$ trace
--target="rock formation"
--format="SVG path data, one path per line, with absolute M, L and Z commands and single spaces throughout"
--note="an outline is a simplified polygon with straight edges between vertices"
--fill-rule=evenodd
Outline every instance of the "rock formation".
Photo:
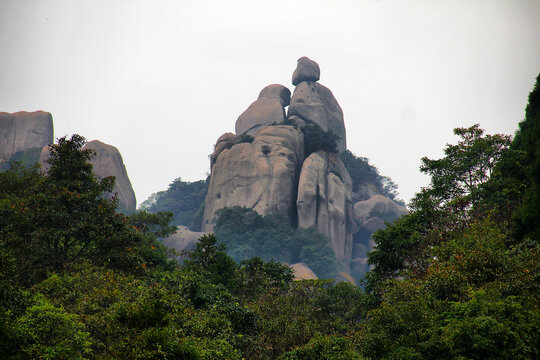
M 253 135 L 263 126 L 274 124 L 280 124 L 285 121 L 285 112 L 284 107 L 289 105 L 291 93 L 284 85 L 274 84 L 266 87 L 261 91 L 257 100 L 248 107 L 239 117 L 235 125 L 236 134 L 248 133 L 249 135 Z
M 377 217 L 381 218 L 382 220 L 391 221 L 403 215 L 408 213 L 407 209 L 403 206 L 399 205 L 386 197 L 379 194 L 371 197 L 367 200 L 363 201 L 359 201 L 354 204 L 355 221 L 360 225 L 370 219 L 370 218 Z
M 43 111 L 37 111 L 35 112 L 19 112 L 11 114 L 10 113 L 0 112 L 0 163 L 6 161 L 15 153 L 28 150 L 32 148 L 40 148 L 53 143 L 53 122 L 51 114 Z
M 306 264 L 302 263 L 297 263 L 290 265 L 293 271 L 294 275 L 294 280 L 315 280 L 319 278 L 317 276 Z
M 312 82 L 320 80 L 320 69 L 318 64 L 314 61 L 306 57 L 302 57 L 297 60 L 297 67 L 293 73 L 292 78 L 292 84 L 295 86 L 304 81 L 312 81 Z
M 331 130 L 341 138 L 337 145 L 340 152 L 346 150 L 346 134 L 342 109 L 330 90 L 317 82 L 320 73 L 318 65 L 310 59 L 303 57 L 298 60 L 298 65 L 293 75 L 293 83 L 296 87 L 292 96 L 288 110 L 288 118 L 297 117 L 306 122 L 314 123 L 318 125 L 325 131 Z
M 292 224 L 302 228 L 313 228 L 331 238 L 330 244 L 340 268 L 346 270 L 338 274 L 338 278 L 353 282 L 351 275 L 356 270 L 367 266 L 365 254 L 370 246 L 369 241 L 373 229 L 382 227 L 388 216 L 400 216 L 404 209 L 377 193 L 376 188 L 366 184 L 355 187 L 359 190 L 353 194 L 351 177 L 338 155 L 320 150 L 304 155 L 304 144 L 306 140 L 302 128 L 309 123 L 317 124 L 325 131 L 332 131 L 340 137 L 338 145 L 339 152 L 346 150 L 346 135 L 342 110 L 330 90 L 318 83 L 320 72 L 318 64 L 305 56 L 299 60 L 291 81 L 296 87 L 291 99 L 289 89 L 275 83 L 264 88 L 255 102 L 238 117 L 235 126 L 236 134 L 226 133 L 217 140 L 211 159 L 211 173 L 202 226 L 204 232 L 212 231 L 214 219 L 218 210 L 226 207 L 243 206 L 250 208 L 263 216 L 277 211 L 289 215 Z M 312 278 L 312 271 L 307 271 L 304 264 L 293 264 L 297 277 Z M 285 109 L 288 105 L 288 114 L 285 118 Z
M 118 208 L 120 212 L 130 213 L 134 212 L 136 208 L 136 198 L 121 155 L 117 148 L 97 140 L 94 140 L 87 143 L 83 148 L 92 149 L 96 152 L 96 156 L 91 161 L 93 166 L 93 170 L 97 177 L 103 178 L 109 176 L 113 176 L 116 178 L 115 187 L 112 193 L 117 193 L 118 199 Z
M 336 154 L 330 154 L 320 151 L 310 155 L 303 164 L 299 179 L 297 200 L 298 224 L 300 228 L 308 228 L 313 227 L 322 233 L 330 237 L 333 250 L 337 259 L 346 264 L 350 261 L 352 249 L 352 234 L 355 230 L 351 195 L 352 191 L 352 181 L 348 172 Z
M 209 187 L 205 203 L 205 208 L 202 227 L 203 231 L 211 231 L 213 227 L 213 220 L 217 210 L 225 207 L 244 206 L 251 208 L 260 214 L 265 215 L 279 211 L 291 216 L 295 210 L 296 189 L 298 176 L 303 159 L 303 134 L 292 126 L 279 125 L 264 127 L 256 134 L 252 142 L 245 142 L 237 143 L 236 134 L 226 134 L 220 138 L 211 158 L 216 160 L 212 165 Z M 226 141 L 231 141 L 233 145 L 229 147 Z
M 163 239 L 163 244 L 166 246 L 175 249 L 178 253 L 184 250 L 188 251 L 194 248 L 199 238 L 209 233 L 201 232 L 194 232 L 190 230 L 184 226 L 179 226 L 176 232 L 167 238 Z
M 118 199 L 118 210 L 127 214 L 134 212 L 136 208 L 136 198 L 121 155 L 117 148 L 97 140 L 86 143 L 83 149 L 93 149 L 97 155 L 90 161 L 93 166 L 93 172 L 99 178 L 104 178 L 110 176 L 116 177 L 113 193 L 117 193 Z M 50 151 L 48 145 L 42 149 L 39 162 L 42 168 L 42 171 L 47 172 L 49 166 L 47 162 L 50 156 Z

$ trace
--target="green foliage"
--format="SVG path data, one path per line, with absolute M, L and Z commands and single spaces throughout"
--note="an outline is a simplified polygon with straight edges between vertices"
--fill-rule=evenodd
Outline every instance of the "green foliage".
M 337 270 L 335 256 L 329 245 L 329 238 L 313 229 L 292 229 L 286 217 L 278 215 L 261 216 L 250 209 L 238 207 L 232 208 L 225 208 L 218 211 L 214 230 L 217 237 L 226 247 L 229 255 L 239 262 L 252 256 L 259 256 L 265 260 L 273 260 L 291 264 L 304 261 L 321 279 L 335 276 Z
M 525 118 L 519 125 L 519 129 L 512 144 L 512 149 L 524 151 L 526 156 L 523 162 L 524 167 L 523 170 L 525 177 L 520 179 L 527 185 L 522 198 L 524 203 L 517 209 L 516 217 L 518 217 L 520 237 L 528 236 L 537 240 L 540 239 L 540 132 L 540 75 L 538 75 L 535 86 L 529 97 Z
M 280 356 L 277 360 L 310 360 L 314 359 L 325 360 L 360 360 L 363 358 L 351 349 L 351 343 L 347 338 L 332 336 L 314 336 L 307 344 L 302 347 L 286 353 Z
M 23 284 L 32 284 L 44 278 L 49 271 L 62 271 L 71 264 L 84 259 L 88 259 L 97 264 L 139 272 L 144 271 L 143 267 L 162 266 L 166 264 L 166 251 L 157 241 L 154 234 L 143 232 L 129 224 L 128 218 L 116 212 L 116 199 L 107 199 L 104 194 L 112 189 L 114 182 L 113 178 L 96 179 L 92 172 L 92 165 L 88 162 L 92 155 L 91 151 L 82 149 L 85 139 L 75 134 L 71 139 L 60 138 L 57 145 L 51 145 L 50 169 L 47 176 L 41 174 L 34 168 L 13 167 L 8 171 L 0 174 L 0 245 L 11 253 L 16 263 L 16 277 Z
M 325 131 L 318 125 L 314 123 L 309 122 L 304 125 L 301 129 L 304 134 L 304 149 L 305 157 L 308 157 L 312 153 L 320 150 L 331 153 L 338 153 L 338 142 L 341 138 L 331 130 Z
M 150 197 L 141 204 L 141 209 L 145 210 L 151 213 L 166 212 L 171 212 L 173 215 L 172 225 L 183 225 L 188 227 L 194 231 L 200 231 L 204 209 L 204 201 L 206 196 L 208 185 L 207 181 L 185 182 L 178 178 L 169 185 L 167 190 L 152 194 Z
M 404 206 L 405 204 L 402 200 L 397 198 L 398 194 L 397 189 L 397 185 L 388 177 L 380 175 L 378 169 L 374 166 L 370 164 L 368 159 L 364 157 L 357 157 L 348 150 L 343 151 L 339 156 L 345 166 L 351 177 L 353 185 L 353 191 L 358 191 L 361 185 L 370 185 L 375 186 L 376 191 L 400 204 Z
M 67 313 L 61 308 L 55 307 L 41 295 L 37 295 L 32 306 L 28 307 L 26 311 L 17 321 L 17 330 L 22 338 L 22 345 L 19 351 L 20 357 L 25 358 L 56 359 L 66 358 L 73 359 L 84 359 L 88 358 L 91 348 L 92 343 L 89 334 L 77 315 Z

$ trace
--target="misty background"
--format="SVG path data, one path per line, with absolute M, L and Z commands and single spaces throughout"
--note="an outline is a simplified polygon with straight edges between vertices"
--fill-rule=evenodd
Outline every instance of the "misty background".
M 121 152 L 139 204 L 154 192 L 165 190 L 172 180 L 179 177 L 186 181 L 203 180 L 209 173 L 209 155 L 217 138 L 225 132 L 233 132 L 236 119 L 257 97 L 261 88 L 273 83 L 283 84 L 293 91 L 291 77 L 299 57 L 308 56 L 321 67 L 321 83 L 332 91 L 344 112 L 348 147 L 355 155 L 369 158 L 382 174 L 391 178 L 398 184 L 401 197 L 407 201 L 430 180 L 418 170 L 421 157 L 439 158 L 446 143 L 456 142 L 451 129 L 479 123 L 489 133 L 513 134 L 523 117 L 528 95 L 540 70 L 540 0 L 408 1 L 275 1 L 23 0 L 0 0 L 0 111 L 10 112 L 43 110 L 52 113 L 56 137 L 77 133 L 91 140 L 97 139 L 117 147 Z

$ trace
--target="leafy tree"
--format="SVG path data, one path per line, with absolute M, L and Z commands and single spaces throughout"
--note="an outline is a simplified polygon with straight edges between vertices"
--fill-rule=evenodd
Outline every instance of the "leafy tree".
M 326 152 L 333 153 L 338 153 L 338 142 L 340 137 L 331 130 L 327 131 L 322 130 L 320 126 L 314 123 L 308 122 L 301 129 L 304 134 L 304 149 L 305 157 L 307 157 L 314 152 L 321 150 Z
M 173 216 L 172 224 L 188 226 L 192 231 L 200 231 L 202 223 L 202 218 L 204 211 L 204 203 L 208 186 L 208 181 L 184 182 L 180 178 L 176 178 L 169 186 L 167 190 L 152 194 L 148 199 L 141 204 L 141 208 L 151 213 L 164 212 L 171 212 Z
M 537 240 L 540 239 L 540 137 L 540 73 L 536 80 L 535 86 L 529 97 L 529 101 L 525 111 L 525 118 L 519 125 L 519 129 L 512 144 L 512 149 L 520 150 L 526 153 L 525 161 L 523 161 L 525 176 L 526 187 L 523 197 L 523 203 L 517 212 L 517 216 L 520 226 L 520 236 L 531 236 Z
M 254 256 L 259 256 L 266 261 L 273 260 L 290 264 L 304 262 L 320 277 L 326 278 L 335 276 L 337 267 L 334 253 L 329 244 L 329 238 L 313 229 L 293 229 L 288 219 L 281 215 L 261 216 L 249 208 L 235 207 L 220 209 L 217 214 L 217 218 L 214 230 L 217 237 L 226 247 L 229 254 L 238 262 Z
M 348 150 L 346 150 L 338 155 L 344 164 L 351 177 L 353 185 L 353 191 L 358 191 L 361 185 L 370 184 L 374 186 L 378 192 L 387 197 L 402 205 L 406 205 L 403 200 L 397 198 L 398 194 L 397 189 L 397 185 L 388 177 L 380 175 L 378 169 L 374 166 L 370 164 L 368 159 L 364 157 L 358 157 Z
M 277 360 L 310 360 L 314 359 L 325 360 L 359 360 L 363 359 L 360 355 L 352 350 L 351 342 L 347 338 L 332 336 L 315 336 L 304 346 L 288 352 L 280 356 Z
M 17 279 L 23 284 L 30 284 L 42 280 L 48 271 L 63 271 L 69 264 L 85 259 L 90 259 L 95 263 L 128 270 L 144 272 L 144 268 L 166 264 L 166 251 L 153 234 L 145 233 L 130 225 L 127 217 L 116 212 L 116 198 L 108 199 L 104 194 L 111 190 L 114 184 L 114 178 L 97 179 L 92 172 L 92 166 L 89 162 L 93 152 L 82 148 L 85 142 L 84 138 L 75 134 L 71 139 L 61 138 L 56 145 L 51 146 L 50 168 L 47 175 L 40 174 L 36 168 L 27 169 L 15 166 L 0 175 L 0 245 L 9 250 L 15 259 Z

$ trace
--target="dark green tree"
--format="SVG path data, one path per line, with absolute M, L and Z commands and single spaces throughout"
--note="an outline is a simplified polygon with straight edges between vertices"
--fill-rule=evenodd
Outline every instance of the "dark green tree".
M 524 162 L 525 172 L 526 189 L 523 196 L 523 203 L 516 214 L 520 225 L 520 236 L 530 236 L 538 241 L 540 238 L 540 75 L 538 75 L 533 91 L 530 93 L 527 107 L 525 113 L 525 118 L 519 125 L 519 129 L 512 144 L 512 149 L 520 150 L 526 153 L 526 158 Z

